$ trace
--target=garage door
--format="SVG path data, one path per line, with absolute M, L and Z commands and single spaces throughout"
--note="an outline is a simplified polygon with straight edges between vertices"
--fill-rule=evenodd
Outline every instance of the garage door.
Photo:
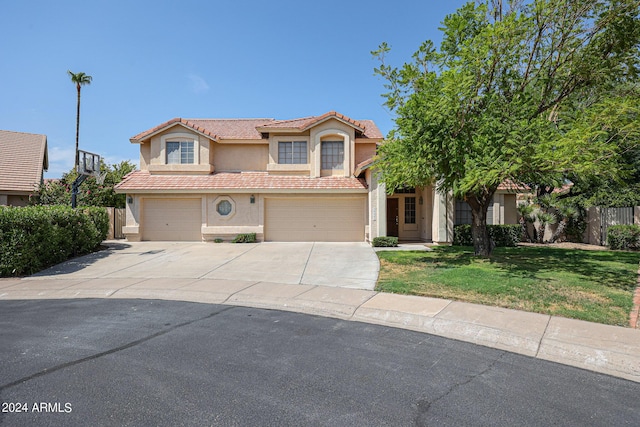
M 202 212 L 201 199 L 151 199 L 145 198 L 143 201 L 142 240 L 167 241 L 201 241 L 201 236 Z
M 364 241 L 365 213 L 365 198 L 266 198 L 265 203 L 265 240 L 273 241 Z

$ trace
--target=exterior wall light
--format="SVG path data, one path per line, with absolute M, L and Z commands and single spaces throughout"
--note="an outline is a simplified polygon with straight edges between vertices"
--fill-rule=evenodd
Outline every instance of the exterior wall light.
M 129 204 L 133 204 L 133 197 L 131 196 L 127 196 L 127 203 Z
M 252 195 L 250 197 L 250 203 L 253 204 L 255 203 L 255 197 L 256 196 Z

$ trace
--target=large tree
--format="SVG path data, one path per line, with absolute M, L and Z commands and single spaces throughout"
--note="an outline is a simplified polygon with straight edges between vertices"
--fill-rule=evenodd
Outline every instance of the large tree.
M 390 49 L 384 42 L 374 54 L 382 62 L 375 72 L 387 80 L 386 106 L 396 113 L 396 126 L 380 149 L 378 167 L 389 190 L 407 185 L 425 186 L 435 184 L 440 192 L 452 192 L 455 197 L 466 201 L 472 209 L 472 230 L 475 254 L 490 256 L 492 247 L 486 226 L 487 209 L 499 185 L 505 181 L 548 188 L 561 184 L 568 176 L 618 176 L 618 162 L 623 150 L 637 141 L 638 103 L 638 47 L 640 39 L 639 4 L 638 0 L 536 0 L 532 2 L 488 0 L 466 5 L 443 20 L 443 40 L 438 50 L 430 40 L 423 43 L 410 61 L 398 69 L 385 63 Z
M 79 134 L 80 112 L 81 90 L 82 86 L 91 84 L 92 77 L 84 73 L 85 72 L 74 73 L 69 70 L 67 72 L 70 78 L 72 83 L 75 84 L 77 91 L 77 105 L 76 128 L 75 155 L 75 160 L 74 167 L 78 166 L 79 160 Z

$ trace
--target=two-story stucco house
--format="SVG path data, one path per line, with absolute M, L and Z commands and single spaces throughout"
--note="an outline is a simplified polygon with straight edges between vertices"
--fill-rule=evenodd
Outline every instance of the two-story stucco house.
M 128 240 L 229 240 L 241 233 L 256 233 L 259 241 L 368 241 L 378 236 L 397 236 L 405 240 L 451 242 L 455 213 L 453 200 L 436 192 L 430 187 L 423 189 L 407 188 L 388 196 L 370 168 L 378 144 L 382 143 L 383 135 L 372 121 L 352 119 L 336 112 L 330 112 L 323 115 L 290 120 L 256 119 L 174 119 L 134 136 L 130 142 L 140 145 L 140 170 L 130 174 L 116 187 L 116 191 L 127 194 L 127 220 L 123 231 Z

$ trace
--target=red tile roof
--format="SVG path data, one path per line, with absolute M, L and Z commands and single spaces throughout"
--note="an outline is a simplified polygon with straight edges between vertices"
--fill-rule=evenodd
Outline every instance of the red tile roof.
M 227 139 L 262 139 L 261 130 L 294 129 L 303 131 L 332 118 L 340 120 L 361 131 L 366 138 L 382 139 L 383 135 L 372 120 L 357 121 L 333 111 L 320 116 L 313 116 L 289 120 L 279 120 L 263 118 L 251 119 L 191 119 L 175 118 L 132 137 L 130 142 L 140 143 L 157 133 L 177 124 L 190 128 L 214 140 Z
M 32 192 L 41 183 L 43 171 L 48 169 L 47 139 L 45 135 L 16 132 L 0 130 L 0 191 L 14 191 L 24 193 Z
M 134 171 L 126 176 L 116 187 L 117 192 L 124 193 L 156 191 L 160 192 L 177 191 L 183 192 L 187 191 L 196 192 L 230 191 L 281 192 L 288 190 L 319 192 L 324 190 L 354 192 L 367 189 L 366 181 L 356 178 L 334 177 L 311 178 L 304 176 L 287 176 L 269 175 L 265 172 L 219 173 L 208 175 L 167 175 L 151 174 L 147 171 Z

